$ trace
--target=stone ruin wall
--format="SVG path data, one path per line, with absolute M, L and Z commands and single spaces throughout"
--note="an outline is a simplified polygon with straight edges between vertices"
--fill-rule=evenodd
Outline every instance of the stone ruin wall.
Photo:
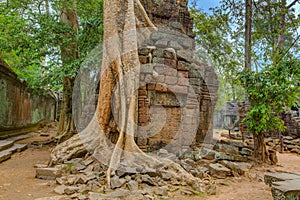
M 285 136 L 290 136 L 294 138 L 300 138 L 300 117 L 297 116 L 296 111 L 287 111 L 281 115 L 282 120 L 283 120 L 286 127 L 286 129 L 284 133 L 282 134 Z
M 279 133 L 282 134 L 284 136 L 290 136 L 294 138 L 300 138 L 300 117 L 297 116 L 296 111 L 295 111 L 288 110 L 283 113 L 280 116 L 286 127 L 286 129 L 283 133 Z M 243 102 L 238 102 L 239 110 L 239 127 L 241 132 L 245 134 L 249 134 L 247 132 L 247 126 L 241 121 L 245 118 L 250 107 L 250 103 L 249 102 L 241 101 Z M 275 136 L 276 135 L 279 137 L 278 133 L 276 132 L 272 133 L 269 134 Z
M 16 130 L 20 130 L 38 123 L 43 120 L 54 120 L 55 115 L 55 111 L 56 99 L 49 95 L 41 95 L 35 94 L 33 90 L 29 89 L 26 85 L 26 83 L 17 78 L 17 76 L 9 67 L 3 60 L 0 56 L 0 135 L 6 134 L 10 134 L 11 130 L 13 130 L 12 133 L 16 133 L 15 129 Z
M 212 137 L 213 119 L 213 113 L 217 98 L 218 82 L 217 77 L 212 67 L 199 63 L 193 58 L 195 46 L 195 42 L 192 30 L 192 20 L 187 9 L 187 1 L 173 1 L 167 0 L 160 3 L 156 3 L 152 0 L 141 0 L 151 19 L 159 28 L 158 32 L 153 32 L 151 36 L 139 50 L 139 55 L 141 66 L 141 70 L 140 81 L 142 86 L 139 88 L 138 107 L 138 122 L 139 128 L 136 140 L 141 149 L 146 150 L 154 150 L 162 148 L 171 143 L 175 143 L 170 148 L 186 149 L 192 144 L 200 145 L 204 140 Z M 160 122 L 164 125 L 155 125 L 155 122 Z M 162 107 L 165 112 L 165 115 L 161 113 Z M 142 131 L 144 126 L 147 131 Z
M 239 128 L 240 132 L 244 135 L 248 134 L 247 129 L 247 127 L 244 122 L 243 124 L 242 122 L 247 115 L 247 113 L 250 107 L 250 103 L 247 101 L 240 101 L 238 102 L 238 106 L 239 122 Z
M 136 141 L 139 147 L 144 151 L 151 150 L 155 150 L 165 147 L 180 149 L 186 149 L 191 145 L 202 144 L 203 140 L 212 138 L 213 118 L 213 113 L 217 98 L 218 82 L 217 77 L 212 67 L 199 63 L 193 58 L 195 46 L 194 36 L 192 30 L 193 22 L 188 11 L 186 1 L 173 1 L 167 0 L 158 2 L 153 0 L 141 0 L 150 18 L 159 29 L 151 34 L 150 38 L 141 45 L 138 52 L 141 65 L 140 82 L 140 87 L 138 91 L 137 120 L 138 128 L 136 136 Z M 94 115 L 86 113 L 94 113 L 96 106 L 93 102 L 89 107 L 91 111 L 86 111 L 83 118 L 88 120 L 82 124 L 87 125 L 89 120 Z M 111 130 L 110 138 L 113 143 L 118 139 L 118 134 L 117 130 Z M 97 86 L 96 93 L 96 100 L 99 88 Z

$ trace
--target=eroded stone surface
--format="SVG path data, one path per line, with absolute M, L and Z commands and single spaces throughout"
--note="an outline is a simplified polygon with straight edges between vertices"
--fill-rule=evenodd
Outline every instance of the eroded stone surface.
M 300 179 L 293 179 L 295 180 L 291 180 L 276 182 L 274 182 L 272 187 L 271 189 L 274 200 L 299 200 L 300 198 Z
M 36 178 L 48 180 L 55 180 L 61 173 L 60 169 L 56 168 L 36 168 Z
M 229 176 L 230 176 L 231 172 L 231 170 L 222 165 L 218 163 L 213 163 L 209 165 L 209 170 L 212 176 L 218 178 L 225 178 Z
M 284 181 L 296 179 L 300 179 L 300 175 L 295 174 L 291 173 L 274 173 L 270 174 L 266 174 L 264 178 L 265 185 L 266 184 L 270 186 L 272 186 L 274 182 Z

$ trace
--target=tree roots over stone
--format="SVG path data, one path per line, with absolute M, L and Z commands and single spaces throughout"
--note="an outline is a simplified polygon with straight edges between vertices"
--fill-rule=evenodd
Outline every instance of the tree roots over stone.
M 87 149 L 98 160 L 102 163 L 109 165 L 106 176 L 108 189 L 111 189 L 111 178 L 121 166 L 133 167 L 134 166 L 144 169 L 145 173 L 149 173 L 154 170 L 147 171 L 148 168 L 154 169 L 158 176 L 163 176 L 167 174 L 172 178 L 181 182 L 185 182 L 193 188 L 198 191 L 211 194 L 215 192 L 215 185 L 213 181 L 204 181 L 193 176 L 176 163 L 168 159 L 151 156 L 143 152 L 134 141 L 136 112 L 137 98 L 135 90 L 139 83 L 139 72 L 140 64 L 138 54 L 138 43 L 141 44 L 155 28 L 145 11 L 139 0 L 129 0 L 125 1 L 113 0 L 104 0 L 104 38 L 103 59 L 101 71 L 100 86 L 100 91 L 97 110 L 95 115 L 90 124 L 82 132 L 68 140 L 58 145 L 51 153 L 51 164 L 62 162 L 87 152 Z M 114 127 L 119 132 L 117 141 L 115 145 L 108 139 L 111 132 L 110 124 L 118 124 L 118 128 Z M 144 28 L 144 31 L 138 31 L 137 28 Z M 113 104 L 113 109 L 110 105 Z

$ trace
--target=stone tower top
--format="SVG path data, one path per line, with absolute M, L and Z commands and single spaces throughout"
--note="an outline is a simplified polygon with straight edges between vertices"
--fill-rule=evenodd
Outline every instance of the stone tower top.
M 168 26 L 177 29 L 181 30 L 183 33 L 193 38 L 194 38 L 193 29 L 193 19 L 192 19 L 188 10 L 188 0 L 140 0 L 144 7 L 148 15 L 152 21 L 157 27 L 161 27 Z

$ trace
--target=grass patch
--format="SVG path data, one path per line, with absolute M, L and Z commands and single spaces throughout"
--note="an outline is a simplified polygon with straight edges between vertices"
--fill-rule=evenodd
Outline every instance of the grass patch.
M 72 167 L 76 165 L 75 163 L 70 163 L 66 165 L 66 170 L 65 170 L 68 174 L 70 172 Z
M 199 197 L 204 198 L 207 196 L 205 194 L 199 191 L 195 190 L 193 190 L 194 195 L 192 196 L 198 196 Z

